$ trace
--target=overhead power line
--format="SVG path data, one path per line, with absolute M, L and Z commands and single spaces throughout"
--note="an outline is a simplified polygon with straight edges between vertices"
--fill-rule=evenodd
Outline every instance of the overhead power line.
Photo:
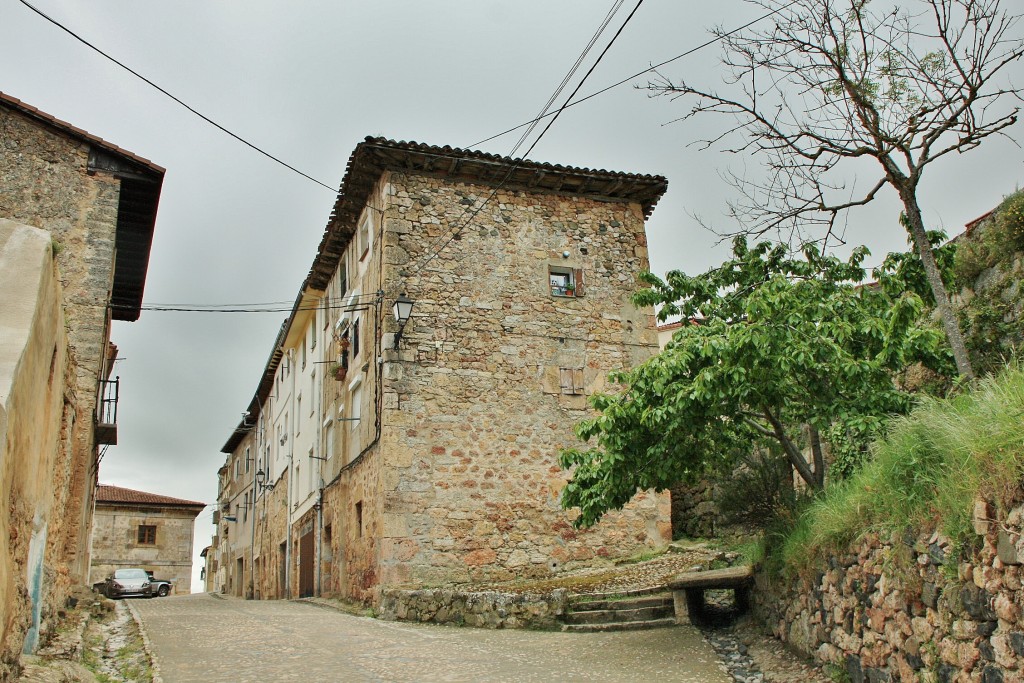
M 527 157 L 550 129 L 561 113 L 565 110 L 572 99 L 598 66 L 642 4 L 644 0 L 638 0 L 635 6 L 576 87 L 563 104 L 553 115 L 551 119 L 527 150 L 523 157 Z M 479 206 L 474 207 L 472 212 L 464 223 L 451 229 L 451 235 L 436 249 L 432 246 L 426 257 L 412 272 L 419 272 L 459 235 L 485 207 L 502 188 L 522 162 L 521 158 L 513 162 L 503 178 L 492 190 Z M 435 241 L 434 246 L 439 242 Z
M 93 44 L 25 0 L 19 0 L 20 3 L 47 21 L 68 34 L 81 43 L 157 90 L 178 104 L 208 123 L 267 158 L 332 192 L 337 192 L 335 188 L 302 171 L 249 141 L 208 117 L 162 87 Z
M 752 20 L 727 32 L 723 33 L 676 56 L 656 64 L 572 102 L 565 104 L 561 109 L 566 109 L 582 103 L 629 82 L 643 75 L 654 71 L 666 65 L 693 54 L 718 42 L 722 39 L 735 34 L 796 4 L 797 0 L 793 1 L 787 4 Z M 468 148 L 473 148 L 535 123 L 540 119 L 549 116 L 556 116 L 561 110 L 553 114 L 546 114 L 541 117 L 525 122 L 472 144 Z

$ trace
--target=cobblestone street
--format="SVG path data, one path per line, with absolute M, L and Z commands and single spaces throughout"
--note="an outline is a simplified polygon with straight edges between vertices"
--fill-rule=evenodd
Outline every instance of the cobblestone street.
M 685 681 L 716 683 L 730 680 L 719 667 L 717 657 L 695 628 L 684 627 L 628 632 L 587 634 L 507 630 L 485 630 L 387 622 L 352 615 L 307 604 L 278 601 L 246 601 L 202 594 L 133 602 L 150 639 L 160 674 L 166 683 L 237 681 L 519 681 Z

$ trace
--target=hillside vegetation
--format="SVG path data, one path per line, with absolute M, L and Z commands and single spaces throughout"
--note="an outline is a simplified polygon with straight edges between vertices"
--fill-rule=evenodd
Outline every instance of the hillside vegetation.
M 1000 374 L 983 380 L 972 390 L 947 399 L 926 398 L 908 415 L 893 420 L 885 436 L 873 445 L 873 457 L 849 478 L 832 484 L 802 512 L 793 528 L 776 548 L 775 559 L 781 560 L 786 570 L 800 572 L 819 566 L 825 555 L 847 553 L 851 543 L 866 534 L 935 529 L 945 534 L 962 553 L 968 550 L 973 538 L 971 514 L 974 500 L 979 496 L 994 504 L 1000 516 L 1024 500 L 1024 364 L 1015 361 Z

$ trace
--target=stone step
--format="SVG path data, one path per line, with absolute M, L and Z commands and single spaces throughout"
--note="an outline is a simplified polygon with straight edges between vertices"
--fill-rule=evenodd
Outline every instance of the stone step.
M 578 599 L 570 599 L 569 609 L 573 611 L 588 611 L 599 610 L 636 609 L 648 607 L 655 607 L 665 605 L 670 606 L 674 603 L 671 593 L 660 593 L 637 597 L 630 597 L 615 599 L 602 599 L 598 598 L 582 600 Z
M 674 618 L 665 618 L 647 621 L 621 622 L 590 624 L 567 624 L 563 625 L 561 631 L 566 632 L 604 632 L 638 630 L 669 627 L 677 625 Z
M 674 616 L 674 609 L 672 604 L 661 605 L 631 609 L 603 609 L 583 611 L 575 611 L 568 613 L 563 617 L 568 624 L 597 624 L 635 622 L 650 622 Z
M 575 594 L 570 596 L 570 601 L 582 600 L 585 601 L 608 600 L 617 600 L 629 597 L 633 597 L 648 596 L 658 594 L 666 594 L 667 588 L 662 585 L 645 588 L 617 591 L 602 593 L 585 593 Z

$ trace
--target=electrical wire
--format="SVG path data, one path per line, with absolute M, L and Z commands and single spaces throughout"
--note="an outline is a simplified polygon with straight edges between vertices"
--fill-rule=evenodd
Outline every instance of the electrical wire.
M 504 186 L 518 167 L 523 163 L 524 159 L 517 159 L 509 168 L 501 182 L 496 185 L 488 196 L 479 206 L 475 207 L 465 222 L 451 229 L 451 235 L 436 249 L 433 245 L 424 260 L 412 269 L 410 276 L 418 273 L 448 246 L 463 231 Z M 525 153 L 524 157 L 528 156 L 548 131 L 576 94 L 603 59 L 645 0 L 638 0 L 637 3 L 574 90 L 553 116 Z M 439 244 L 436 240 L 434 245 Z
M 173 304 L 144 304 L 139 308 L 144 311 L 167 312 L 221 313 L 289 313 L 293 311 L 334 310 L 352 311 L 363 310 L 378 299 L 378 294 L 377 292 L 337 298 L 323 298 L 310 305 L 295 307 L 294 303 L 282 302 L 274 302 L 267 304 L 197 304 L 193 303 Z M 114 310 L 135 310 L 135 307 L 112 304 L 108 307 Z
M 565 104 L 563 110 L 580 104 L 644 75 L 685 57 L 689 56 L 718 42 L 724 38 L 731 36 L 791 7 L 799 1 L 793 0 L 790 3 L 771 11 L 727 32 L 723 33 L 676 56 L 656 64 L 572 102 Z M 535 123 L 537 119 L 523 123 L 469 145 L 468 148 L 474 148 Z M 545 116 L 553 116 L 557 114 L 545 114 Z
M 589 41 L 572 66 L 533 120 L 507 155 L 512 158 L 524 142 L 532 133 L 536 126 L 542 119 L 570 81 L 602 34 L 620 9 L 625 0 L 616 0 Z
M 31 4 L 26 0 L 17 0 L 23 5 L 73 38 L 144 82 L 203 120 L 262 155 L 307 179 L 325 188 L 333 193 L 338 192 L 335 188 L 302 171 L 245 139 L 197 110 L 162 87 L 91 43 L 73 31 Z

